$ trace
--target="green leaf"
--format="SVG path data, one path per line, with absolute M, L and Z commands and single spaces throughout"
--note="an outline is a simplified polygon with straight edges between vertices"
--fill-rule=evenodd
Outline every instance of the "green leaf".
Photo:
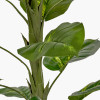
M 100 80 L 96 82 L 93 82 L 89 84 L 79 91 L 76 92 L 72 94 L 72 95 L 68 97 L 69 99 L 70 100 L 83 100 L 85 97 L 94 92 L 100 90 Z
M 20 49 L 18 49 L 18 53 L 25 58 L 29 60 L 32 60 L 33 61 L 38 59 L 43 56 L 52 56 L 50 57 L 60 56 L 75 55 L 76 53 L 75 48 L 74 50 L 73 46 L 64 44 L 65 43 L 53 42 L 42 42 L 38 43 L 35 43 L 32 45 L 27 46 Z
M 35 96 L 36 97 L 33 97 L 29 100 L 42 100 L 40 98 Z
M 56 57 L 44 57 L 43 62 L 44 66 L 50 70 L 54 71 L 59 70 L 60 70 L 60 66 L 62 66 L 62 65 L 61 61 L 58 61 L 54 58 Z M 58 58 L 59 58 L 59 57 L 58 56 Z
M 83 44 L 84 40 L 85 32 L 84 33 L 84 28 L 82 23 L 74 22 L 76 23 L 63 23 L 60 25 L 55 29 L 49 32 L 50 33 L 46 36 L 45 41 L 48 42 L 52 42 L 50 41 L 55 42 L 59 42 L 64 43 L 68 45 L 72 45 L 76 50 L 77 51 L 79 51 L 81 48 Z
M 80 23 L 74 22 L 76 23 L 64 23 L 59 26 L 55 29 L 49 32 L 50 33 L 46 36 L 45 41 L 47 42 L 51 42 L 51 41 L 55 42 L 59 42 L 64 43 L 68 45 L 69 44 L 73 46 L 77 52 L 80 50 L 83 44 L 84 40 L 84 34 L 85 34 L 83 25 Z M 67 64 L 69 60 L 74 56 L 70 55 L 67 55 L 69 56 L 59 57 L 45 57 L 43 61 L 44 66 L 49 69 L 54 71 L 59 70 L 65 65 Z
M 58 16 L 63 14 L 67 11 L 69 6 L 73 0 L 45 0 L 47 1 L 46 4 L 45 19 L 46 21 L 50 20 Z
M 69 56 L 57 57 L 44 57 L 43 62 L 44 66 L 50 70 L 55 71 L 59 71 L 64 67 L 62 66 L 66 65 L 71 58 L 70 54 Z
M 70 63 L 73 62 L 81 60 L 86 58 L 96 53 L 96 52 L 100 47 L 100 41 L 98 40 L 86 39 L 88 40 L 85 40 L 81 50 L 80 49 L 79 53 L 77 57 L 75 56 L 69 61 Z
M 7 97 L 19 97 L 19 98 L 23 98 L 23 96 L 22 95 L 24 95 L 27 99 L 30 99 L 31 96 L 29 88 L 25 86 L 20 86 L 20 87 L 10 87 L 10 88 L 9 87 L 2 88 L 0 89 L 0 94 L 7 96 Z M 19 91 L 22 95 L 21 95 L 17 92 L 16 91 Z M 17 90 L 15 91 L 15 90 Z M 1 85 L 0 85 L 1 86 Z
M 43 62 L 44 66 L 49 69 L 54 71 L 59 70 L 61 69 L 59 68 L 62 68 L 64 64 L 69 63 L 70 63 L 84 59 L 96 53 L 96 52 L 100 47 L 100 41 L 98 40 L 86 39 L 88 40 L 85 40 L 83 45 L 81 49 L 78 54 L 78 56 L 71 57 L 73 56 L 68 57 L 68 56 L 63 57 L 59 57 L 59 61 L 54 57 L 44 57 Z
M 46 5 L 45 0 L 41 0 L 41 3 L 40 0 L 38 0 L 39 6 L 38 5 L 39 9 L 39 13 L 40 19 L 41 21 L 44 17 L 45 12 L 46 8 Z

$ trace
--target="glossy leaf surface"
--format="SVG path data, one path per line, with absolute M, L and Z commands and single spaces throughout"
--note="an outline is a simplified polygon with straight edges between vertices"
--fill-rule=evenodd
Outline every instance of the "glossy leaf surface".
M 56 42 L 54 41 L 59 42 L 72 45 L 78 53 L 79 49 L 80 50 L 83 44 L 84 40 L 84 34 L 85 34 L 83 25 L 80 23 L 74 22 L 76 23 L 64 23 L 59 26 L 54 30 L 50 31 L 48 35 L 46 36 L 45 41 L 48 42 L 52 42 L 50 41 Z M 45 57 L 43 61 L 44 66 L 49 69 L 54 71 L 56 70 L 60 70 L 64 65 L 68 63 L 68 62 L 72 57 L 72 55 L 67 55 L 69 56 L 57 57 Z
M 54 71 L 58 71 L 59 69 L 59 72 L 61 68 L 68 63 L 68 62 L 71 58 L 70 54 L 69 56 L 59 57 L 44 57 L 43 62 L 44 66 L 50 70 Z
M 55 29 L 49 32 L 50 33 L 46 36 L 45 41 L 48 42 L 52 42 L 50 41 L 55 42 L 59 42 L 64 43 L 68 45 L 72 45 L 78 52 L 80 50 L 83 44 L 84 40 L 85 32 L 84 33 L 84 28 L 82 23 L 74 22 L 76 23 L 63 23 L 60 25 Z
M 79 51 L 78 56 L 74 56 L 74 57 L 71 56 L 67 57 L 69 56 L 62 57 L 58 57 L 59 60 L 58 60 L 54 57 L 45 57 L 43 61 L 44 66 L 49 69 L 55 71 L 56 70 L 60 70 L 60 69 L 64 64 L 69 63 L 70 63 L 84 59 L 96 53 L 96 52 L 100 47 L 100 41 L 98 40 L 86 39 L 88 40 L 85 40 L 81 50 Z
M 1 88 L 0 90 L 0 94 L 4 95 L 8 97 L 15 97 L 24 98 L 22 96 L 15 91 L 8 88 Z M 18 87 L 11 87 L 14 89 L 25 95 L 27 99 L 29 99 L 31 95 L 30 92 L 29 88 L 25 86 L 21 86 L 21 87 L 16 88 Z
M 46 1 L 46 5 L 45 18 L 46 22 L 47 21 L 56 17 L 63 14 L 67 11 L 70 4 L 71 4 L 72 0 L 45 0 Z
M 87 41 L 86 39 L 82 47 L 82 48 L 79 53 L 77 57 L 75 56 L 69 61 L 71 62 L 78 61 L 86 58 L 96 53 L 96 52 L 100 47 L 100 41 L 98 40 L 87 39 Z
M 100 90 L 100 80 L 96 82 L 93 82 L 89 84 L 79 91 L 76 92 L 72 94 L 72 95 L 68 97 L 69 99 L 70 100 L 83 100 L 85 97 L 94 92 Z
M 44 56 L 49 56 L 53 57 L 57 56 L 74 55 L 76 54 L 76 52 L 74 48 L 72 46 L 64 44 L 65 43 L 51 42 L 39 42 L 41 43 L 36 43 L 32 45 L 30 45 L 20 49 L 18 49 L 18 53 L 25 58 L 29 60 L 33 60 L 32 61 L 36 60 L 41 57 Z

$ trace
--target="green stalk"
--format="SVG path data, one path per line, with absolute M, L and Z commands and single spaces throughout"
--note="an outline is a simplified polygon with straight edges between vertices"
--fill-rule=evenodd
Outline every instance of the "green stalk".
M 18 60 L 23 64 L 24 64 L 28 71 L 29 73 L 30 71 L 28 67 L 22 60 L 12 53 L 6 49 L 0 46 L 1 49 L 7 52 Z
M 37 96 L 39 96 L 41 99 L 43 95 L 44 86 L 44 82 L 42 68 L 42 56 L 41 58 L 34 62 L 35 61 L 30 61 L 31 68 L 32 72 L 32 75 L 34 79 L 37 91 L 37 94 L 36 92 Z M 42 42 L 43 34 L 43 27 L 42 25 L 40 36 L 41 34 L 41 40 Z
M 0 46 L 1 49 L 7 52 L 17 59 L 18 60 L 23 64 L 24 64 L 28 71 L 29 76 L 31 84 L 32 83 L 33 84 L 32 87 L 32 92 L 35 93 L 35 87 L 33 85 L 34 85 L 34 81 L 31 75 L 31 73 L 28 67 L 22 60 L 12 53 L 6 49 Z
M 63 66 L 60 72 L 54 80 L 51 85 L 49 89 L 49 93 L 51 89 L 57 80 L 60 76 L 64 70 L 66 68 L 67 64 Z
M 31 0 L 31 2 L 29 2 L 34 4 L 34 6 L 32 6 L 26 1 L 28 0 L 25 0 L 26 4 L 27 12 L 28 21 L 29 35 L 29 44 L 35 44 L 33 43 L 43 42 L 43 30 L 44 20 L 42 20 L 42 12 L 43 0 L 41 0 L 40 6 L 41 5 L 39 9 L 38 8 L 37 0 Z M 42 65 L 42 57 L 36 61 L 29 61 L 30 63 L 32 75 L 32 77 L 34 81 L 34 85 L 36 89 L 35 92 L 37 97 L 38 95 L 41 99 L 42 98 L 44 89 L 44 82 L 43 78 Z M 33 86 L 32 82 L 31 85 L 32 86 Z
M 32 76 L 34 80 L 36 89 L 36 95 L 40 97 L 41 99 L 43 95 L 44 85 L 43 74 L 42 69 L 42 65 L 41 61 L 42 63 L 42 58 L 34 62 L 30 61 L 31 68 L 32 72 Z M 31 85 L 32 87 L 32 84 Z
M 5 0 L 12 5 L 19 14 L 25 21 L 28 25 L 28 21 L 27 20 L 23 15 L 16 7 L 13 3 L 8 0 Z

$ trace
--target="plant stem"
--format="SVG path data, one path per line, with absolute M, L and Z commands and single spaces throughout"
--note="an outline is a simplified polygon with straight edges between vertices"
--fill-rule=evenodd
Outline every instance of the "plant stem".
M 50 91 L 52 87 L 59 77 L 62 73 L 61 71 L 54 80 L 51 85 L 49 89 L 49 91 Z
M 7 52 L 17 59 L 18 60 L 23 64 L 24 64 L 28 71 L 29 76 L 31 84 L 35 84 L 34 83 L 34 81 L 31 75 L 31 73 L 28 67 L 22 60 L 12 53 L 6 49 L 0 46 L 1 49 Z M 36 88 L 32 85 L 32 91 L 34 94 L 35 89 Z
M 16 8 L 14 4 L 8 0 L 5 0 L 12 5 L 19 14 L 25 21 L 28 25 L 28 21 L 27 20 L 20 11 Z
M 27 100 L 28 100 L 25 95 L 21 92 L 13 88 L 3 85 L 0 84 L 0 86 L 10 89 L 16 92 L 21 95 L 21 96 Z
M 49 93 L 52 87 L 60 76 L 66 67 L 67 65 L 66 63 L 62 68 L 62 69 L 55 79 L 54 80 L 51 85 L 49 89 Z
M 38 6 L 37 1 L 38 0 L 33 0 L 34 6 L 31 10 L 31 6 L 30 6 L 29 2 L 26 1 L 28 0 L 25 0 L 27 11 L 28 22 L 29 34 L 29 44 L 31 44 L 31 45 L 35 43 L 42 42 L 43 42 L 43 30 L 44 20 L 42 18 L 43 0 L 41 0 L 40 6 Z M 35 61 L 29 61 L 30 63 L 32 75 L 31 75 L 34 81 L 34 85 L 36 89 L 35 91 L 36 95 L 37 96 L 41 98 L 42 98 L 44 89 L 44 82 L 43 78 L 42 65 L 42 56 L 41 58 Z M 33 86 L 32 82 L 31 85 L 32 86 Z M 32 93 L 33 95 L 35 94 L 33 93 Z
M 4 48 L 0 46 L 1 49 L 7 52 L 17 59 L 18 60 L 23 64 L 24 64 L 28 71 L 29 73 L 30 71 L 27 65 L 19 58 L 11 52 Z

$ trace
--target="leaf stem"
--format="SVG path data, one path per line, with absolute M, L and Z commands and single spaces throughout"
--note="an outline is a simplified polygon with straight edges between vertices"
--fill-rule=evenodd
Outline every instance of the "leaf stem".
M 16 92 L 21 95 L 21 96 L 27 100 L 28 100 L 25 95 L 21 92 L 13 88 L 0 84 L 0 86 L 10 89 Z
M 14 4 L 8 0 L 5 0 L 12 5 L 19 14 L 25 21 L 28 25 L 28 21 L 27 20 L 20 11 L 16 8 Z
M 52 83 L 49 89 L 49 93 L 52 87 L 60 76 L 64 70 L 66 68 L 67 64 L 65 64 L 58 75 L 57 76 Z
M 12 53 L 6 49 L 0 46 L 0 48 L 10 54 L 18 60 L 23 64 L 25 65 L 28 71 L 30 71 L 28 67 L 22 60 Z
M 22 60 L 12 53 L 6 49 L 0 46 L 1 49 L 7 52 L 17 59 L 18 60 L 23 64 L 24 64 L 28 71 L 29 76 L 30 80 L 30 82 L 34 84 L 34 81 L 31 75 L 31 73 L 28 67 Z M 32 84 L 32 92 L 34 92 L 35 88 Z

